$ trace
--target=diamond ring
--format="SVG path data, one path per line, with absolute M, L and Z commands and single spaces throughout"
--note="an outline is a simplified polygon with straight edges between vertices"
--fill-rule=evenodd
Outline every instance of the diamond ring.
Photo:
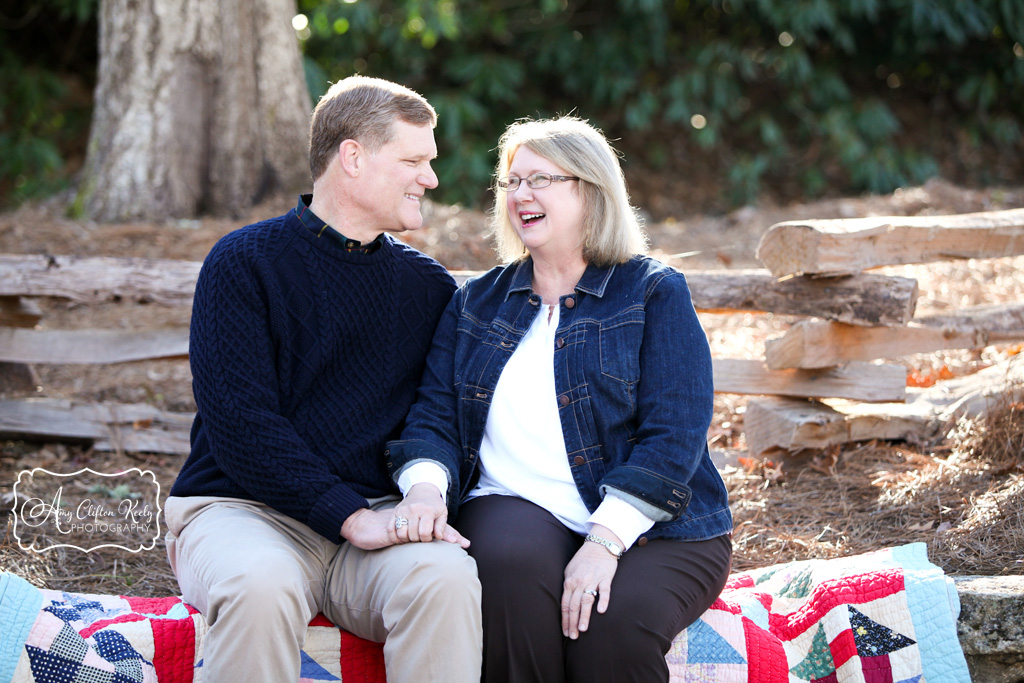
M 398 530 L 404 527 L 408 526 L 408 519 L 404 517 L 398 516 L 395 521 L 395 529 Z
M 583 592 L 589 594 L 596 598 L 599 596 L 598 591 L 595 589 L 587 589 Z

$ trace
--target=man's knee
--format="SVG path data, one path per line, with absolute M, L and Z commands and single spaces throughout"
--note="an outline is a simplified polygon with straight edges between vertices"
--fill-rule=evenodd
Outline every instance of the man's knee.
M 460 592 L 479 597 L 480 585 L 476 563 L 463 549 L 456 545 L 440 541 L 435 541 L 428 544 L 412 545 L 404 546 L 414 552 L 418 551 L 418 556 L 413 569 L 410 573 L 410 577 L 421 581 L 426 586 L 441 593 Z
M 208 599 L 209 613 L 205 615 L 212 625 L 217 619 L 229 616 L 233 619 L 257 620 L 282 626 L 286 623 L 292 623 L 295 628 L 304 628 L 312 616 L 313 601 L 308 581 L 297 565 L 288 558 L 282 558 L 249 565 L 221 578 L 210 586 Z

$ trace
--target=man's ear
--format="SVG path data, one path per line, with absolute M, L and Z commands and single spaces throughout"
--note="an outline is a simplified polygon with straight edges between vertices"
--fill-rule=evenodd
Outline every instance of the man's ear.
M 361 169 L 365 149 L 356 141 L 352 139 L 346 139 L 340 143 L 338 157 L 341 167 L 345 173 L 351 177 L 357 177 Z

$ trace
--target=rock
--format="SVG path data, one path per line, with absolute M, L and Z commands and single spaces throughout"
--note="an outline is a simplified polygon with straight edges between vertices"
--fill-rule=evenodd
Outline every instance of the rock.
M 961 608 L 957 626 L 959 639 L 966 657 L 972 680 L 977 683 L 1017 683 L 1024 680 L 1024 576 L 965 576 L 954 578 L 959 596 Z

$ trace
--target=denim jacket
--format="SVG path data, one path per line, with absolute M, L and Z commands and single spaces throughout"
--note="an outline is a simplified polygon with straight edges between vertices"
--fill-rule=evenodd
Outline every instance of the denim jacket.
M 625 263 L 604 269 L 589 265 L 572 294 L 561 297 L 554 366 L 557 404 L 571 472 L 585 506 L 593 512 L 606 494 L 618 496 L 657 522 L 644 537 L 702 541 L 730 532 L 733 526 L 725 486 L 708 453 L 707 433 L 712 417 L 713 391 L 712 365 L 707 339 L 694 310 L 683 274 L 650 258 L 638 256 Z M 405 468 L 422 461 L 434 461 L 446 471 L 451 519 L 456 518 L 460 499 L 476 484 L 479 452 L 493 393 L 503 368 L 541 309 L 541 298 L 531 290 L 533 263 L 529 258 L 489 271 L 458 289 L 439 322 L 418 396 L 399 440 L 387 443 L 385 462 L 395 482 Z

